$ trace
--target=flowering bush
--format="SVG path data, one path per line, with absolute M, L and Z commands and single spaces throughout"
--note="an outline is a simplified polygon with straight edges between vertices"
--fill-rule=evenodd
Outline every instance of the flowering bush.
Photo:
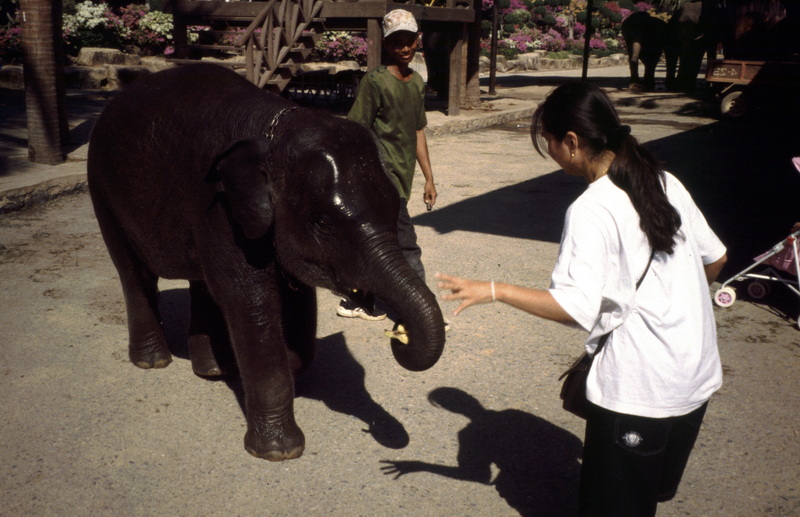
M 22 54 L 21 29 L 18 25 L 10 25 L 5 27 L 0 27 L 0 59 L 9 61 L 21 58 Z
M 586 14 L 587 0 L 482 0 L 483 16 L 481 53 L 490 53 L 491 9 L 496 1 L 499 15 L 498 52 L 508 57 L 511 48 L 516 52 L 528 52 L 534 49 L 558 52 L 582 53 L 587 24 L 591 23 L 593 33 L 590 43 L 591 54 L 599 57 L 624 50 L 620 30 L 622 21 L 633 12 L 644 11 L 663 19 L 668 17 L 667 13 L 659 12 L 650 2 L 629 0 L 595 0 L 592 20 L 587 20 Z
M 133 45 L 140 48 L 163 52 L 167 44 L 172 38 L 172 15 L 157 11 L 148 11 L 147 5 L 136 5 L 132 4 L 119 9 L 119 15 L 112 18 L 114 23 L 119 40 L 123 45 Z
M 85 46 L 97 47 L 104 46 L 111 46 L 115 39 L 112 20 L 113 14 L 105 5 L 97 4 L 86 1 L 75 5 L 75 13 L 64 13 L 62 26 L 64 42 L 68 51 L 73 52 L 79 48 Z
M 68 51 L 73 53 L 83 46 L 100 46 L 116 48 L 135 47 L 141 52 L 151 54 L 165 52 L 172 38 L 172 15 L 158 11 L 150 11 L 147 5 L 132 4 L 114 11 L 105 4 L 96 4 L 87 0 L 75 5 L 73 13 L 65 13 L 63 23 L 64 42 Z
M 361 66 L 366 65 L 368 48 L 366 40 L 363 36 L 340 31 L 326 31 L 318 41 L 312 54 L 313 59 L 320 61 L 338 62 L 348 60 L 352 60 L 357 61 Z

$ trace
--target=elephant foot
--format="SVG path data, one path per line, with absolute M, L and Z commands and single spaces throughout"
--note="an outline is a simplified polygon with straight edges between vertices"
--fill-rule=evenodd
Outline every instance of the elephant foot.
M 232 373 L 232 369 L 221 367 L 212 357 L 210 361 L 205 358 L 197 358 L 194 356 L 190 356 L 193 370 L 195 374 L 201 377 L 221 377 L 229 375 Z
M 229 375 L 235 370 L 235 361 L 229 347 L 213 347 L 208 336 L 204 335 L 190 336 L 188 343 L 189 347 L 189 353 L 193 371 L 197 375 L 203 377 L 219 377 Z
M 246 450 L 255 457 L 276 462 L 300 457 L 304 450 L 304 434 L 294 421 L 281 428 L 273 428 L 269 432 L 265 431 L 256 432 L 251 429 L 247 431 L 244 441 Z
M 129 358 L 132 363 L 138 367 L 144 369 L 161 368 L 165 368 L 171 363 L 172 357 L 170 352 L 165 343 L 160 342 L 155 344 L 150 343 L 133 345 L 129 346 Z
M 299 373 L 303 371 L 306 367 L 306 366 L 300 356 L 296 351 L 290 349 L 287 350 L 287 354 L 290 370 L 294 373 Z

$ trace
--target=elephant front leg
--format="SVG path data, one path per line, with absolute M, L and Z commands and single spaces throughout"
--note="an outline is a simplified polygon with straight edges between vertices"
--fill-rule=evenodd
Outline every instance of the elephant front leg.
M 285 279 L 281 286 L 283 329 L 288 354 L 290 369 L 295 373 L 302 371 L 309 367 L 314 357 L 316 341 L 317 317 L 317 302 L 315 289 L 304 285 L 292 285 Z
M 279 461 L 296 458 L 302 455 L 305 442 L 303 433 L 295 421 L 293 410 L 294 384 L 282 331 L 280 303 L 276 303 L 271 307 L 245 307 L 240 305 L 232 310 L 223 310 L 231 332 L 231 338 L 245 394 L 245 410 L 247 422 L 247 432 L 244 440 L 246 450 L 254 456 L 272 461 Z M 227 306 L 220 301 L 221 308 Z

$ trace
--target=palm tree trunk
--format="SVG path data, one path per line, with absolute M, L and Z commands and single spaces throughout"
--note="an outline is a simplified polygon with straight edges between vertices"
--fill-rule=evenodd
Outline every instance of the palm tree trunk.
M 69 131 L 66 113 L 66 94 L 64 82 L 62 39 L 62 2 L 58 0 L 20 0 L 20 8 L 22 15 L 22 35 L 26 108 L 28 128 L 28 149 L 29 161 L 53 165 L 65 161 L 63 146 L 69 141 Z

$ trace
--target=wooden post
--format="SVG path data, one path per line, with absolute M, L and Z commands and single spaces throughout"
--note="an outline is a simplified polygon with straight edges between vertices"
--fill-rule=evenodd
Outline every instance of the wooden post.
M 64 145 L 69 143 L 70 139 L 66 107 L 66 90 L 64 80 L 64 65 L 61 47 L 62 7 L 58 2 L 36 0 L 21 0 L 20 5 L 20 16 L 22 20 L 22 49 L 25 66 L 23 70 L 28 136 L 28 157 L 30 162 L 54 165 L 65 161 Z
M 368 49 L 367 66 L 367 70 L 370 71 L 374 69 L 380 65 L 382 60 L 382 34 L 379 20 L 375 19 L 367 19 L 367 43 Z
M 173 15 L 174 22 L 173 25 L 173 44 L 175 51 L 175 57 L 183 59 L 188 57 L 188 50 L 187 46 L 188 42 L 187 29 L 187 24 L 180 17 Z
M 488 93 L 491 95 L 496 95 L 496 81 L 497 59 L 498 31 L 498 20 L 499 16 L 497 2 L 499 0 L 494 0 L 492 7 L 492 22 L 491 35 L 490 66 L 489 89 Z
M 463 47 L 464 47 L 463 34 L 463 30 L 458 32 L 452 31 L 448 33 L 448 40 L 450 52 L 449 71 L 448 116 L 457 116 L 460 112 L 462 77 Z
M 480 40 L 481 34 L 480 21 L 467 24 L 467 34 L 466 71 L 464 103 L 464 108 L 478 108 L 480 104 Z

